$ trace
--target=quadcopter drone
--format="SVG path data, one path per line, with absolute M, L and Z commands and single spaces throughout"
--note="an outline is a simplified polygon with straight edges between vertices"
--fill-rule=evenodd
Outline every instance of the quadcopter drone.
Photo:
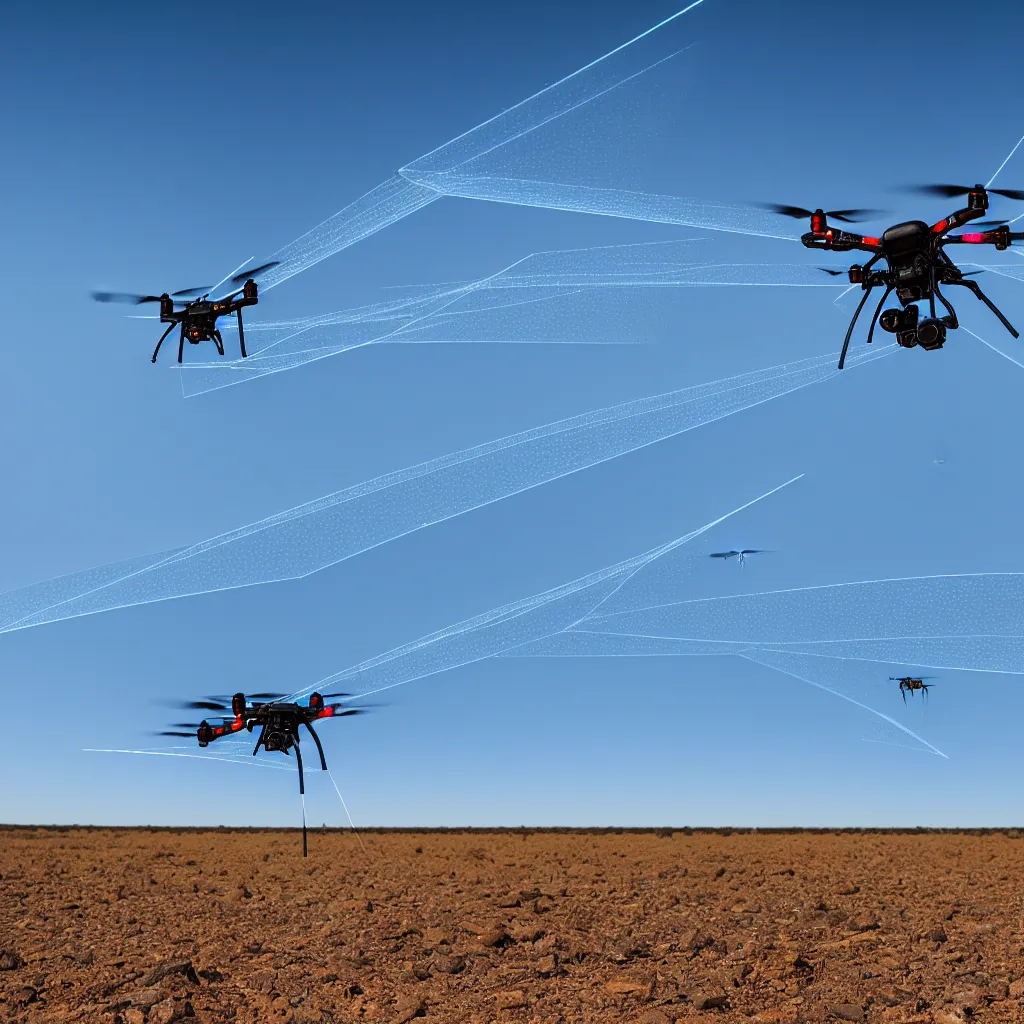
M 185 709 L 230 712 L 221 719 L 221 724 L 212 725 L 205 719 L 197 725 L 178 723 L 177 728 L 160 732 L 161 736 L 188 737 L 195 736 L 200 747 L 204 748 L 218 739 L 247 730 L 250 734 L 258 726 L 260 733 L 252 753 L 256 756 L 261 746 L 267 751 L 276 751 L 289 755 L 294 751 L 297 763 L 300 794 L 304 794 L 304 778 L 299 731 L 303 725 L 315 742 L 323 771 L 328 771 L 322 744 L 313 727 L 313 721 L 350 716 L 364 713 L 364 708 L 347 708 L 339 703 L 326 703 L 327 698 L 352 696 L 340 693 L 325 695 L 315 692 L 310 694 L 307 706 L 281 699 L 287 695 L 270 693 L 253 694 L 248 700 L 244 693 L 236 693 L 230 698 L 211 698 L 185 703 Z M 303 817 L 303 857 L 307 851 L 305 819 Z
M 242 284 L 241 288 L 220 299 L 209 300 L 209 291 L 202 295 L 207 285 L 159 295 L 138 295 L 125 293 L 93 292 L 92 297 L 99 302 L 118 302 L 138 305 L 153 302 L 160 302 L 160 322 L 169 325 L 159 340 L 152 356 L 152 362 L 156 362 L 162 344 L 175 327 L 180 324 L 178 363 L 182 363 L 185 342 L 196 345 L 204 341 L 213 341 L 220 356 L 225 354 L 223 338 L 215 323 L 222 316 L 236 314 L 241 354 L 242 358 L 247 358 L 241 309 L 258 303 L 258 287 L 255 278 L 277 265 L 280 261 L 274 261 L 244 271 L 230 278 L 230 285 Z M 175 305 L 182 305 L 183 309 L 175 309 Z
M 911 190 L 920 194 L 950 198 L 967 195 L 967 206 L 932 225 L 916 219 L 891 226 L 879 237 L 863 236 L 828 226 L 828 218 L 850 223 L 876 212 L 868 210 L 813 211 L 786 205 L 762 204 L 762 208 L 796 218 L 810 217 L 810 230 L 800 239 L 807 248 L 832 251 L 861 250 L 875 254 L 864 264 L 852 264 L 847 273 L 851 284 L 860 285 L 865 292 L 849 324 L 838 365 L 842 370 L 855 324 L 871 292 L 878 287 L 886 288 L 871 320 L 867 340 L 870 344 L 876 323 L 895 336 L 899 345 L 908 349 L 919 345 L 927 351 L 942 348 L 948 331 L 960 327 L 955 311 L 938 286 L 965 286 L 990 309 L 1015 339 L 1020 335 L 974 281 L 966 279 L 974 272 L 962 273 L 943 250 L 948 244 L 990 244 L 1003 251 L 1016 241 L 1024 240 L 1024 232 L 1011 232 L 1006 221 L 978 222 L 986 230 L 974 233 L 948 234 L 981 217 L 989 207 L 989 192 L 1016 200 L 1024 200 L 1024 191 L 950 185 L 924 185 Z M 881 310 L 888 296 L 894 292 L 902 307 Z M 916 303 L 928 300 L 930 314 L 922 320 Z M 936 316 L 936 298 L 946 310 L 945 316 Z M 873 269 L 881 258 L 888 267 L 882 271 Z M 838 276 L 843 272 L 821 267 L 825 272 Z
M 935 677 L 907 677 L 889 677 L 891 681 L 898 681 L 900 690 L 905 704 L 907 692 L 912 693 L 917 690 L 922 691 L 922 696 L 927 698 L 927 693 L 932 684 L 923 681 Z
M 765 553 L 764 549 L 744 549 L 742 550 L 733 550 L 722 552 L 711 553 L 708 557 L 719 559 L 727 560 L 733 557 L 738 557 L 738 563 L 741 568 L 745 565 L 746 557 L 753 554 L 761 553 Z

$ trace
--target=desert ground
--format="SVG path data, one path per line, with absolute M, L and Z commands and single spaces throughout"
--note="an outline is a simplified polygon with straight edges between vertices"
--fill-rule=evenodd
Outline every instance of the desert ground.
M 527 1022 L 758 1022 L 839 1021 L 891 1022 L 1024 1021 L 1024 840 L 1013 831 L 979 833 L 622 831 L 312 831 L 306 861 L 297 832 L 266 830 L 173 830 L 10 827 L 0 832 L 0 1021 L 159 1024 L 180 1020 L 252 1022 Z

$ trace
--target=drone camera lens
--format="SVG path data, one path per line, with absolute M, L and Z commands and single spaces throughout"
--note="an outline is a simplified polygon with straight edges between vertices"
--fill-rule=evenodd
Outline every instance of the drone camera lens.
M 929 351 L 941 348 L 945 342 L 946 334 L 946 325 L 939 320 L 930 318 L 922 321 L 917 331 L 917 340 L 922 347 Z
M 891 308 L 884 311 L 879 318 L 879 324 L 883 330 L 889 333 L 896 333 L 901 329 L 903 317 L 901 311 L 895 308 Z

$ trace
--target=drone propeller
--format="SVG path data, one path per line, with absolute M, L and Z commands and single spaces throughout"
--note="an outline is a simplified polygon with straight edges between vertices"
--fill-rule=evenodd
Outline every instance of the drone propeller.
M 91 292 L 92 297 L 95 301 L 103 303 L 110 303 L 141 304 L 161 301 L 162 295 L 143 295 L 132 293 L 100 292 Z M 209 291 L 209 286 L 201 286 L 197 287 L 184 289 L 171 293 L 171 297 L 175 297 L 201 294 Z
M 903 677 L 889 677 L 890 681 L 901 681 L 905 679 L 926 680 L 933 679 L 937 677 L 923 676 L 905 676 Z
M 103 303 L 114 303 L 141 304 L 151 302 L 157 302 L 161 301 L 161 296 L 143 295 L 128 293 L 98 292 L 92 292 L 91 295 L 95 301 Z
M 905 191 L 919 194 L 944 198 L 953 198 L 965 195 L 981 186 L 966 187 L 962 186 L 945 184 L 928 184 L 924 185 L 910 186 L 905 187 Z M 1024 200 L 1024 191 L 1020 190 L 992 188 L 986 188 L 987 192 L 1000 195 L 1013 200 Z
M 195 730 L 187 732 L 172 730 L 166 730 L 154 733 L 154 735 L 162 736 L 186 738 L 195 738 L 196 734 Z
M 845 209 L 841 210 L 824 211 L 827 218 L 851 223 L 878 215 L 883 211 L 868 209 Z M 756 204 L 759 208 L 796 219 L 806 219 L 812 216 L 815 211 L 799 207 L 783 204 Z
M 816 268 L 832 276 L 843 276 L 848 272 L 832 268 L 822 267 Z
M 223 711 L 231 711 L 230 704 L 226 704 L 220 701 L 208 700 L 199 700 L 201 701 L 186 702 L 178 706 L 185 709 L 196 710 Z
M 256 693 L 247 695 L 248 698 L 259 699 L 278 700 L 289 695 L 282 693 Z
M 325 699 L 334 698 L 346 698 L 354 696 L 350 693 L 339 693 L 335 693 L 321 694 Z
M 974 221 L 969 225 L 973 228 L 994 228 L 1009 224 L 1006 219 L 997 220 Z
M 243 284 L 246 280 L 255 278 L 270 269 L 280 264 L 280 261 L 272 261 L 265 264 L 251 268 L 233 276 L 231 279 L 231 284 Z

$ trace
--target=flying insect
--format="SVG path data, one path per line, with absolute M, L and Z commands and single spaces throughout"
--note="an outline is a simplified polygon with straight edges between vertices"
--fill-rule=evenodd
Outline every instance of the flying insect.
M 911 677 L 889 677 L 891 681 L 898 681 L 900 690 L 906 705 L 906 696 L 908 692 L 912 693 L 918 690 L 922 691 L 922 696 L 927 698 L 927 692 L 933 684 L 924 681 L 935 677 Z
M 747 556 L 759 553 L 766 553 L 764 549 L 743 549 L 741 550 L 732 550 L 723 552 L 711 553 L 709 557 L 727 560 L 733 557 L 738 557 L 738 562 L 741 568 L 743 567 Z
M 155 302 L 160 304 L 159 321 L 169 325 L 156 345 L 151 361 L 155 363 L 162 344 L 176 326 L 180 325 L 178 364 L 182 363 L 185 341 L 195 346 L 204 341 L 213 341 L 220 356 L 225 354 L 223 339 L 216 322 L 222 316 L 236 314 L 241 357 L 247 358 L 241 309 L 258 303 L 258 286 L 255 278 L 280 263 L 273 261 L 235 274 L 230 280 L 231 285 L 242 285 L 238 289 L 219 299 L 210 300 L 208 291 L 201 295 L 208 286 L 202 286 L 159 295 L 139 295 L 126 293 L 92 292 L 93 300 L 105 303 L 115 302 L 138 305 Z
M 345 717 L 365 713 L 366 708 L 346 707 L 340 703 L 327 703 L 328 699 L 352 696 L 344 693 L 322 694 L 315 692 L 310 694 L 307 706 L 284 699 L 287 695 L 272 693 L 253 694 L 248 698 L 241 691 L 228 698 L 213 697 L 184 704 L 187 709 L 226 713 L 217 725 L 204 720 L 197 724 L 179 723 L 173 729 L 162 731 L 158 735 L 188 738 L 194 736 L 202 748 L 219 739 L 245 730 L 251 733 L 259 726 L 260 730 L 252 755 L 256 755 L 262 746 L 267 751 L 276 751 L 290 756 L 294 750 L 297 764 L 300 794 L 304 794 L 304 776 L 299 733 L 300 727 L 305 727 L 315 743 L 323 772 L 328 769 L 321 741 L 313 727 L 314 722 L 326 719 Z M 306 826 L 303 817 L 303 856 L 307 855 Z
M 876 323 L 886 332 L 894 334 L 899 345 L 908 349 L 919 345 L 929 352 L 943 347 L 947 332 L 960 327 L 955 310 L 938 286 L 964 286 L 989 308 L 1014 338 L 1020 337 L 1016 329 L 970 277 L 973 272 L 963 273 L 946 254 L 945 247 L 952 244 L 991 245 L 1001 251 L 1024 238 L 1024 232 L 1012 232 L 1006 221 L 978 221 L 988 209 L 990 192 L 1014 200 L 1024 200 L 1024 190 L 933 184 L 910 189 L 919 194 L 950 199 L 967 195 L 967 205 L 932 225 L 916 219 L 891 226 L 878 237 L 864 236 L 829 226 L 829 219 L 847 222 L 859 221 L 877 212 L 868 210 L 812 210 L 777 204 L 760 204 L 764 208 L 785 216 L 810 219 L 810 230 L 800 238 L 806 248 L 837 251 L 861 250 L 872 254 L 865 264 L 854 264 L 846 271 L 851 285 L 860 285 L 864 293 L 847 330 L 838 365 L 842 370 L 854 328 L 871 292 L 880 286 L 885 289 L 871 319 L 867 340 L 870 344 Z M 949 234 L 973 221 L 986 230 L 971 233 Z M 883 309 L 887 298 L 894 292 L 902 308 Z M 928 316 L 921 320 L 917 303 L 928 301 Z M 936 299 L 944 306 L 945 315 L 937 316 Z M 837 276 L 843 272 L 821 267 L 826 272 Z M 880 259 L 885 261 L 885 269 L 875 269 Z

